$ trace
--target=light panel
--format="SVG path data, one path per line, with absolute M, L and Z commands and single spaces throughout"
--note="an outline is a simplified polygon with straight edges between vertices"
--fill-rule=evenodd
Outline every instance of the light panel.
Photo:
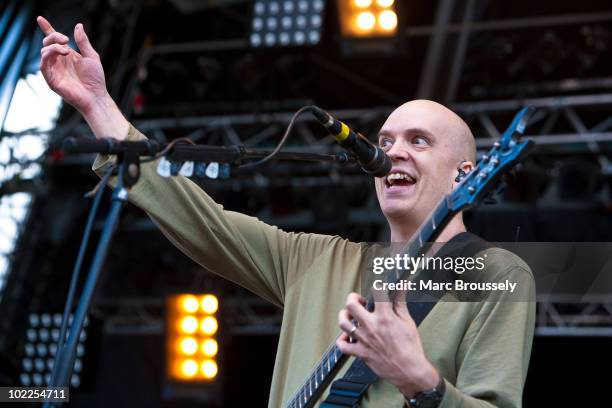
M 62 316 L 58 313 L 54 314 L 46 313 L 33 313 L 28 316 L 28 327 L 25 334 L 26 342 L 24 346 L 21 364 L 20 382 L 23 387 L 43 387 L 49 384 L 55 361 L 58 346 Z M 81 374 L 83 367 L 82 361 L 85 351 L 84 343 L 87 338 L 88 317 L 86 318 L 77 345 L 77 353 L 70 382 L 70 387 L 77 388 L 81 385 Z M 70 326 L 74 318 L 70 314 L 68 329 L 66 333 L 66 339 L 68 338 Z
M 218 365 L 216 359 L 219 350 L 218 341 L 213 337 L 217 334 L 219 325 L 216 317 L 219 307 L 219 302 L 217 296 L 210 294 L 198 295 L 194 294 L 183 294 L 167 297 L 167 323 L 166 327 L 167 351 L 167 378 L 176 382 L 194 382 L 211 381 L 215 379 L 218 373 Z
M 320 43 L 325 5 L 325 0 L 255 0 L 253 10 L 253 17 L 251 21 L 251 32 L 249 40 L 252 47 L 268 47 L 311 46 Z
M 366 38 L 389 37 L 396 36 L 398 29 L 398 21 L 395 0 L 337 0 L 342 36 L 349 38 Z

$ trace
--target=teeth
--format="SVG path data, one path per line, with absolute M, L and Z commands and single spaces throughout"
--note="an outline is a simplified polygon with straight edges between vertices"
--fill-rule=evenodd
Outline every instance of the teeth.
M 407 174 L 403 173 L 399 173 L 395 172 L 397 173 L 392 173 L 387 176 L 387 181 L 390 185 L 394 185 L 395 180 L 405 180 L 411 182 L 415 182 L 414 178 L 413 178 Z

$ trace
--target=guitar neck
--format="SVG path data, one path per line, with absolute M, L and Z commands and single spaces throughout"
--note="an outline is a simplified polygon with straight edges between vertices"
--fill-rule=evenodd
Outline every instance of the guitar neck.
M 334 342 L 324 354 L 322 358 L 306 380 L 286 405 L 287 408 L 309 408 L 313 407 L 329 384 L 333 379 L 348 357 L 340 351 Z M 456 213 L 450 210 L 445 196 L 436 207 L 434 211 L 415 233 L 403 251 L 405 253 L 412 257 L 418 256 L 426 251 L 431 243 L 438 237 L 444 228 Z M 370 294 L 367 301 L 367 309 L 372 311 L 374 307 L 373 297 Z

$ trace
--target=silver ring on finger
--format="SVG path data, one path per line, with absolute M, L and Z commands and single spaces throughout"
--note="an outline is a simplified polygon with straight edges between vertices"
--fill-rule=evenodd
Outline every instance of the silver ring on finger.
M 349 342 L 352 343 L 356 342 L 357 339 L 354 336 L 355 332 L 357 331 L 358 327 L 356 324 L 353 324 L 353 326 L 349 332 L 348 334 L 349 336 Z

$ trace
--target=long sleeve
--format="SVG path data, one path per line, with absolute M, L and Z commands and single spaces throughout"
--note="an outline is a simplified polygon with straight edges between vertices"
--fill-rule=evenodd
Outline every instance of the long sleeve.
M 163 178 L 156 173 L 158 161 L 141 165 L 140 181 L 129 191 L 129 201 L 145 211 L 168 239 L 185 254 L 207 269 L 228 279 L 248 289 L 282 308 L 287 289 L 319 255 L 341 238 L 315 234 L 287 233 L 276 227 L 268 225 L 253 217 L 225 210 L 192 181 L 182 176 Z M 98 155 L 92 168 L 100 177 L 108 165 L 115 161 L 113 156 Z M 126 141 L 134 141 L 147 138 L 131 125 Z M 109 184 L 114 185 L 116 181 L 114 177 Z
M 531 271 L 526 267 L 516 266 L 502 276 L 518 283 L 518 293 L 504 293 L 496 299 L 491 299 L 481 302 L 477 315 L 469 326 L 461 342 L 456 358 L 457 378 L 452 381 L 446 380 L 446 393 L 439 408 L 475 407 L 520 407 L 522 403 L 522 394 L 528 367 L 535 325 L 535 288 Z

